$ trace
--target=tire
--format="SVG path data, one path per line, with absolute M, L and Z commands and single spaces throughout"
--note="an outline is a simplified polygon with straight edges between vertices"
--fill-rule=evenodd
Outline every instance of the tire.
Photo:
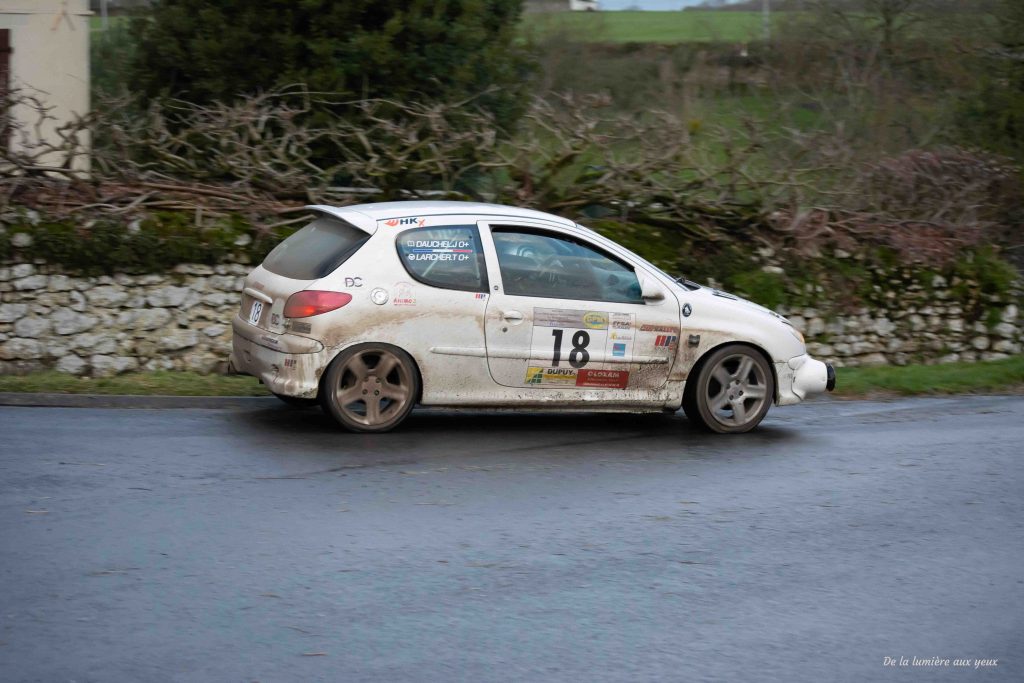
M 771 406 L 775 394 L 774 378 L 769 363 L 760 352 L 753 348 L 739 344 L 729 344 L 715 351 L 702 363 L 693 382 L 688 380 L 684 392 L 683 407 L 688 419 L 716 433 L 745 433 L 753 429 L 761 422 Z
M 413 359 L 403 350 L 386 344 L 368 343 L 357 345 L 342 352 L 331 364 L 325 374 L 320 394 L 324 411 L 348 430 L 356 432 L 386 432 L 396 427 L 408 416 L 418 399 L 420 392 L 420 379 Z
M 297 408 L 307 408 L 317 405 L 320 401 L 316 398 L 305 398 L 289 396 L 275 393 L 273 395 L 289 406 Z

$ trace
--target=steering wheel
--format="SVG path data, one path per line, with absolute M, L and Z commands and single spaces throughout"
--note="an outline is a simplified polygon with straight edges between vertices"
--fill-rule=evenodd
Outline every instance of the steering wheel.
M 538 256 L 536 260 L 538 267 L 540 278 L 552 284 L 556 284 L 562 277 L 566 266 L 562 263 L 559 254 L 551 254 L 546 256 Z

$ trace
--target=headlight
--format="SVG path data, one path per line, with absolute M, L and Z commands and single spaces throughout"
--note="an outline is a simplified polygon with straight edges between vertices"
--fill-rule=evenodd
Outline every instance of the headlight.
M 803 334 L 793 326 L 789 325 L 788 327 L 790 332 L 798 339 L 801 344 L 805 344 L 805 339 Z

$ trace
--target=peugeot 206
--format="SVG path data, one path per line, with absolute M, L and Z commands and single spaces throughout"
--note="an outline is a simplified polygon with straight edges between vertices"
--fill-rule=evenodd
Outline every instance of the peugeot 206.
M 689 419 L 717 433 L 746 432 L 759 425 L 772 404 L 790 405 L 835 386 L 834 368 L 809 356 L 801 333 L 779 314 L 728 293 L 671 276 L 624 247 L 573 221 L 533 210 L 480 203 L 417 201 L 346 206 L 310 206 L 312 221 L 279 244 L 246 279 L 239 312 L 233 321 L 232 369 L 258 378 L 277 396 L 294 405 L 319 403 L 341 425 L 353 431 L 382 432 L 398 426 L 416 405 L 570 411 L 654 412 L 684 410 Z

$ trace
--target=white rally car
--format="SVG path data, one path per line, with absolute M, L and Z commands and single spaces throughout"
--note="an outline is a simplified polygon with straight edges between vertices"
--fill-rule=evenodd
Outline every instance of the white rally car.
M 387 431 L 403 421 L 415 405 L 591 411 L 660 412 L 683 408 L 689 418 L 717 432 L 746 432 L 758 425 L 772 404 L 789 405 L 835 386 L 833 367 L 808 357 L 802 335 L 778 314 L 733 295 L 670 276 L 627 249 L 570 220 L 537 211 L 479 203 L 415 201 L 337 207 L 311 206 L 316 219 L 279 244 L 246 279 L 239 313 L 233 321 L 233 370 L 258 377 L 273 393 L 290 403 L 318 402 L 342 425 L 355 431 Z

